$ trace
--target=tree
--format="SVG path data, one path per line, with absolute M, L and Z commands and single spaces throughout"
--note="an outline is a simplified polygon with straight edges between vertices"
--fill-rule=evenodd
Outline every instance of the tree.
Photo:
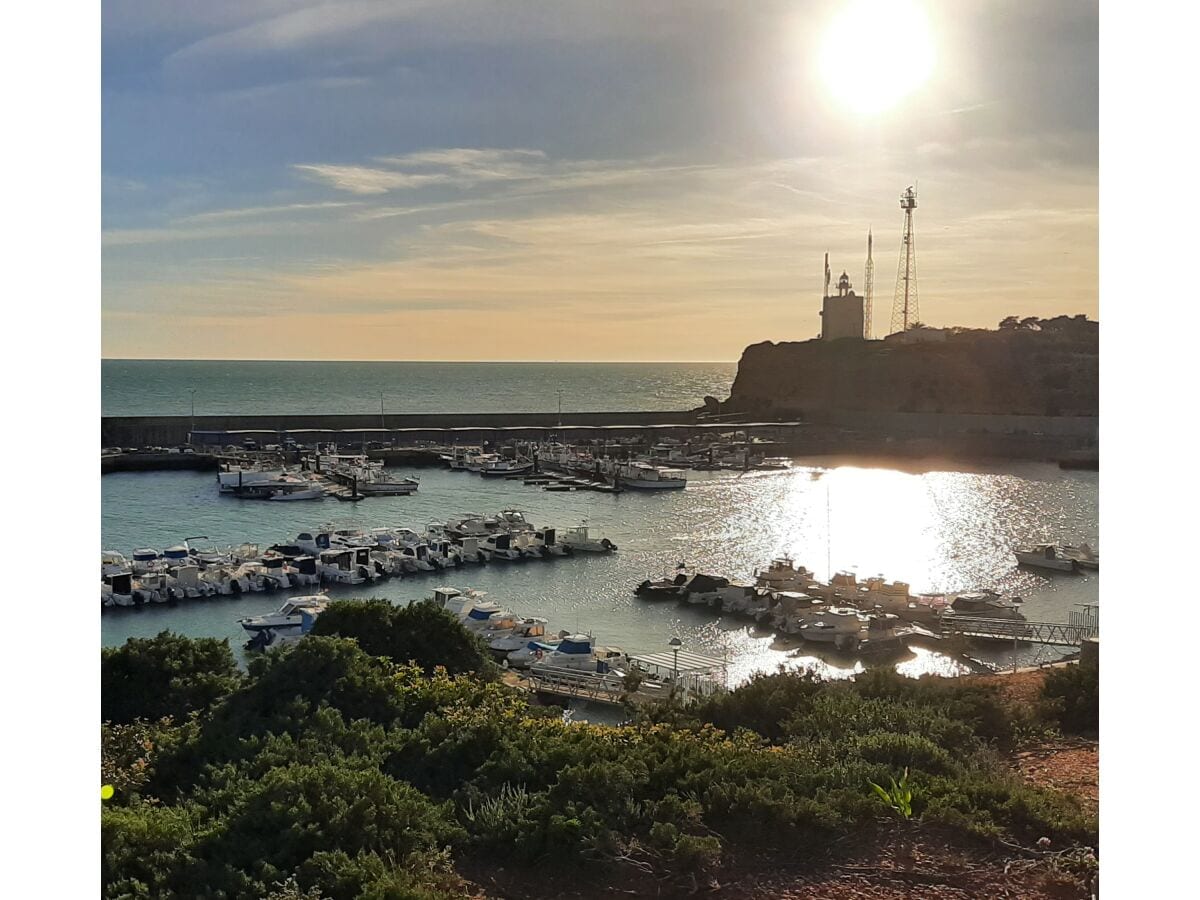
M 104 648 L 101 658 L 101 714 L 104 721 L 125 724 L 139 718 L 155 720 L 170 716 L 180 722 L 193 712 L 204 712 L 238 687 L 241 678 L 227 640 L 208 638 L 192 639 L 163 630 L 157 637 L 145 639 L 131 638 L 120 648 Z

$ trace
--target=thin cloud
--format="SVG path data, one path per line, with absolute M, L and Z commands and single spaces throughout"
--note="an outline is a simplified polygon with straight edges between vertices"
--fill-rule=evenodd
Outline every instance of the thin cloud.
M 446 173 L 417 174 L 360 166 L 317 164 L 295 164 L 292 168 L 313 180 L 325 183 L 340 190 L 362 195 L 383 194 L 396 190 L 417 188 L 435 184 L 443 184 L 452 180 Z

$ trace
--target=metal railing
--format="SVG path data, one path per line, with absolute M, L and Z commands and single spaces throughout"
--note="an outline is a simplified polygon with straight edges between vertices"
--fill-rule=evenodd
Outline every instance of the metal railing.
M 941 621 L 941 632 L 943 636 L 951 635 L 1075 647 L 1081 646 L 1084 641 L 1099 635 L 1098 612 L 1093 608 L 1080 613 L 1070 613 L 1068 623 L 1029 622 L 1024 620 L 1002 619 L 962 616 L 946 616 Z

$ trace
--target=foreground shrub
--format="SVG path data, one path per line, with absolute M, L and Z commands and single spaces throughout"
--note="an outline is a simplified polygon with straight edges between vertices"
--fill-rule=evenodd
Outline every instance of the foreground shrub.
M 120 648 L 104 648 L 101 653 L 101 717 L 103 721 L 126 725 L 138 718 L 156 720 L 167 717 L 183 722 L 190 713 L 206 711 L 238 687 L 241 679 L 228 641 L 208 638 L 193 639 L 164 630 L 157 637 L 146 639 L 130 638 Z
M 339 601 L 331 604 L 315 623 L 312 634 L 352 638 L 367 654 L 389 658 L 398 663 L 413 663 L 428 675 L 440 667 L 452 675 L 466 673 L 491 675 L 495 668 L 482 641 L 466 629 L 449 613 L 427 600 L 404 606 L 394 606 L 386 600 L 372 599 L 364 601 Z
M 1079 663 L 1049 670 L 1042 685 L 1041 694 L 1046 714 L 1064 730 L 1077 733 L 1094 734 L 1099 730 L 1099 665 L 1094 663 Z

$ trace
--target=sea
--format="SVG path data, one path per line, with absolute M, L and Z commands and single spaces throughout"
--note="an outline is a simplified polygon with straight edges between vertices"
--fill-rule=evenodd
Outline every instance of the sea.
M 406 497 L 370 498 L 355 504 L 328 499 L 282 504 L 219 496 L 211 472 L 113 473 L 102 477 L 102 538 L 104 549 L 164 548 L 188 538 L 200 545 L 279 544 L 321 525 L 423 527 L 471 512 L 490 514 L 514 507 L 539 526 L 587 525 L 593 536 L 608 537 L 619 548 L 614 554 L 472 566 L 328 592 L 332 598 L 377 596 L 404 603 L 430 595 L 438 585 L 481 589 L 508 609 L 549 619 L 551 631 L 590 631 L 599 643 L 637 654 L 664 651 L 676 636 L 686 649 L 723 660 L 731 685 L 757 672 L 801 668 L 841 678 L 863 669 L 859 660 L 818 652 L 714 611 L 636 597 L 633 590 L 643 579 L 673 575 L 680 563 L 689 569 L 746 580 L 777 555 L 787 554 L 823 578 L 841 570 L 908 582 L 914 592 L 950 592 L 988 588 L 1023 597 L 1025 615 L 1032 621 L 1066 622 L 1072 612 L 1098 604 L 1099 574 L 1047 575 L 1016 568 L 1012 547 L 1039 541 L 1098 545 L 1098 473 L 1028 462 L 929 464 L 813 457 L 794 459 L 788 471 L 694 472 L 682 492 L 546 492 L 538 487 L 439 468 L 410 470 L 421 480 L 418 492 Z M 400 408 L 449 411 L 550 409 L 562 387 L 564 409 L 683 409 L 700 405 L 704 395 L 727 396 L 733 364 L 249 363 L 107 361 L 104 366 L 105 413 L 129 415 L 179 413 L 191 387 L 197 391 L 197 414 L 368 410 L 375 385 Z M 107 647 L 168 629 L 190 636 L 227 637 L 244 660 L 239 617 L 272 611 L 281 595 L 258 594 L 102 612 L 102 641 Z M 972 659 L 995 668 L 1052 661 L 1066 652 L 1042 645 L 973 645 Z M 975 665 L 932 644 L 889 663 L 905 674 L 966 674 Z
M 195 415 L 368 414 L 386 413 L 543 412 L 565 412 L 636 411 L 678 411 L 702 406 L 705 395 L 727 398 L 736 372 L 736 362 L 635 363 L 399 362 L 323 362 L 188 360 L 103 360 L 101 366 L 102 416 L 185 415 Z

